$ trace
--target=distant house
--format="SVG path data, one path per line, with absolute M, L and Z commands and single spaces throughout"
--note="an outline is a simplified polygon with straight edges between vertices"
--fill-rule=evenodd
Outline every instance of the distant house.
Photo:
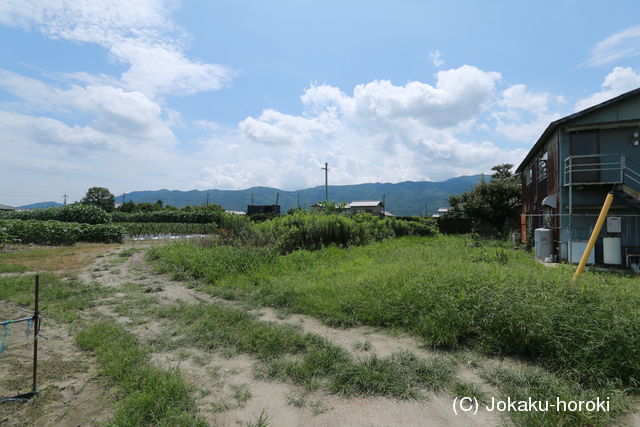
M 240 215 L 246 215 L 246 213 L 242 211 L 229 210 L 225 210 L 225 212 L 229 214 Z
M 609 219 L 595 246 L 595 255 L 592 262 L 608 264 L 627 265 L 638 262 L 640 251 L 640 89 L 635 89 L 612 99 L 550 123 L 516 171 L 522 178 L 522 204 L 521 233 L 523 241 L 528 236 L 533 236 L 536 228 L 544 228 L 552 231 L 542 231 L 551 251 L 548 255 L 557 255 L 562 259 L 577 262 L 583 252 L 608 191 L 614 193 L 614 201 L 608 215 Z
M 377 200 L 375 201 L 355 201 L 347 204 L 346 208 L 350 214 L 366 213 L 383 216 L 385 211 L 384 206 L 384 202 Z
M 437 209 L 439 210 L 431 216 L 434 218 L 440 218 L 441 216 L 445 216 L 449 211 L 450 208 L 446 207 L 442 207 Z
M 0 211 L 12 211 L 17 210 L 17 208 L 2 204 L 0 204 Z

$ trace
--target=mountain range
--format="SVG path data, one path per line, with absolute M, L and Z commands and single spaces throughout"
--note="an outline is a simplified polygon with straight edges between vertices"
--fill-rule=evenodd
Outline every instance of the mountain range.
M 472 189 L 480 180 L 481 175 L 455 177 L 441 182 L 422 181 L 418 182 L 409 181 L 398 183 L 369 183 L 353 185 L 332 185 L 328 187 L 329 200 L 337 202 L 349 202 L 359 200 L 380 200 L 384 197 L 387 211 L 398 216 L 422 215 L 435 213 L 439 207 L 448 206 L 448 196 Z M 164 189 L 155 191 L 136 191 L 124 195 L 124 201 L 145 202 L 154 203 L 158 200 L 162 200 L 164 204 L 179 207 L 206 204 L 208 194 L 208 202 L 218 204 L 228 210 L 246 211 L 248 204 L 265 205 L 276 204 L 277 198 L 283 213 L 295 206 L 306 208 L 326 197 L 324 185 L 297 191 L 288 191 L 267 187 L 254 187 L 242 190 L 201 190 L 181 191 Z M 117 196 L 117 202 L 122 202 L 123 196 Z
M 337 202 L 348 202 L 360 200 L 385 200 L 386 211 L 398 216 L 433 214 L 440 207 L 448 206 L 448 197 L 471 189 L 481 180 L 481 175 L 455 177 L 441 182 L 421 181 L 417 182 L 409 181 L 398 183 L 369 183 L 353 185 L 332 185 L 328 186 L 329 200 Z M 279 203 L 283 213 L 295 206 L 306 208 L 326 197 L 324 185 L 297 191 L 288 191 L 267 187 L 254 187 L 242 190 L 196 190 L 184 191 L 163 189 L 151 191 L 136 191 L 117 196 L 115 201 L 154 202 L 162 200 L 164 204 L 179 207 L 200 205 L 208 203 L 220 205 L 227 210 L 246 211 L 248 204 L 269 205 Z M 55 202 L 41 202 L 18 207 L 22 209 L 35 209 L 62 205 Z

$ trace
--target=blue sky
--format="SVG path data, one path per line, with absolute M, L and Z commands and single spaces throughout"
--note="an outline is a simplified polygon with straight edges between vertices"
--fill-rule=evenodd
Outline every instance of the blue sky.
M 636 22 L 640 7 L 635 2 L 561 1 L 537 2 L 488 1 L 431 2 L 335 1 L 98 1 L 4 0 L 0 6 L 0 203 L 16 205 L 45 200 L 79 199 L 89 186 L 107 186 L 114 194 L 145 189 L 236 189 L 259 185 L 295 189 L 323 184 L 322 164 L 329 161 L 331 184 L 436 180 L 488 171 L 499 162 L 518 163 L 550 121 L 640 86 L 640 26 Z

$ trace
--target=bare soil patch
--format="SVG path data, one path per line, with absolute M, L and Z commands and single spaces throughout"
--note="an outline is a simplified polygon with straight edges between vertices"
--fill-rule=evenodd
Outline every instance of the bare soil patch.
M 0 403 L 0 425 L 15 426 L 33 425 L 44 426 L 71 425 L 90 425 L 107 420 L 111 413 L 109 393 L 99 381 L 93 360 L 85 353 L 77 348 L 66 327 L 57 323 L 52 319 L 45 318 L 42 325 L 39 349 L 38 366 L 38 396 L 27 402 L 8 402 Z M 0 399 L 31 391 L 32 379 L 32 339 L 26 337 L 24 331 L 26 324 L 20 323 L 11 327 L 7 347 L 4 354 L 0 356 Z M 5 320 L 28 316 L 30 311 L 15 304 L 0 301 L 0 319 Z

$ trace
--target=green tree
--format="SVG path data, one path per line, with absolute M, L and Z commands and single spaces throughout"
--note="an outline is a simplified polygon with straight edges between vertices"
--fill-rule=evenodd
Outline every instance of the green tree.
M 507 231 L 520 212 L 521 206 L 521 184 L 519 179 L 511 173 L 512 164 L 500 164 L 492 168 L 493 173 L 489 182 L 482 182 L 475 186 L 473 190 L 459 195 L 453 195 L 448 199 L 451 207 L 450 215 L 468 218 L 474 221 L 477 227 L 483 223 L 490 225 L 499 232 Z
M 81 199 L 81 203 L 85 204 L 98 206 L 108 212 L 112 212 L 115 207 L 115 198 L 113 194 L 106 188 L 102 187 L 90 187 L 84 197 Z

